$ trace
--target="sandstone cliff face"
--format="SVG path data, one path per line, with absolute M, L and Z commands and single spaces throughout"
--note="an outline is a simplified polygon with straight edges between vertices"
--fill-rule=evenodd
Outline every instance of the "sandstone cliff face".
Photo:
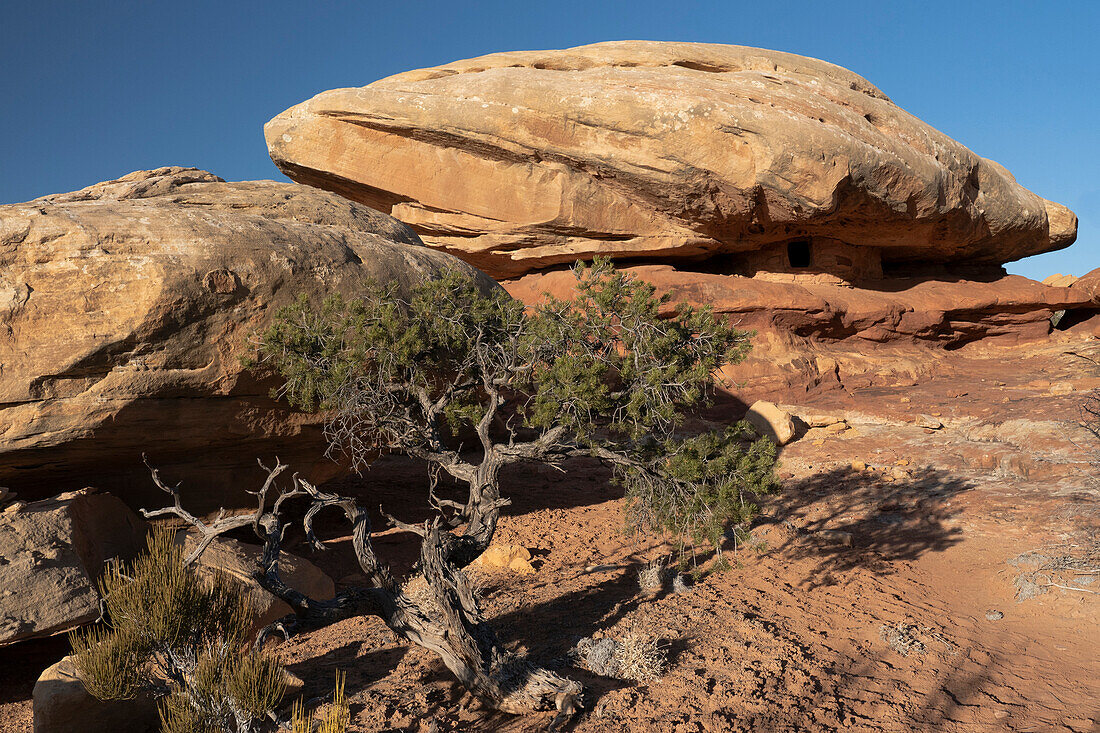
M 669 312 L 680 302 L 712 308 L 744 329 L 756 331 L 747 361 L 724 370 L 727 383 L 743 399 L 797 400 L 807 392 L 915 383 L 947 369 L 951 357 L 1042 344 L 1052 336 L 1053 320 L 1060 320 L 1060 328 L 1074 330 L 1065 337 L 1089 337 L 1100 330 L 1100 303 L 1084 288 L 1049 287 L 1019 276 L 1007 276 L 987 282 L 917 278 L 881 281 L 860 287 L 823 282 L 773 282 L 769 280 L 680 270 L 668 265 L 641 265 L 621 268 L 626 272 L 655 286 L 658 293 L 670 295 Z M 548 295 L 567 300 L 574 297 L 575 276 L 567 270 L 533 273 L 503 283 L 511 296 L 534 304 Z M 1011 352 L 1004 352 L 1002 358 L 1015 359 Z
M 500 279 L 599 254 L 677 262 L 727 256 L 722 268 L 744 274 L 788 268 L 837 273 L 852 278 L 880 276 L 882 266 L 905 269 L 909 263 L 1001 263 L 1070 245 L 1077 234 L 1074 213 L 1019 186 L 1009 172 L 905 112 L 865 79 L 832 64 L 790 54 L 743 47 L 688 43 L 610 42 L 564 50 L 502 53 L 392 76 L 362 88 L 327 91 L 277 116 L 264 128 L 272 160 L 292 178 L 380 208 L 409 223 L 429 245 L 451 252 Z M 795 262 L 804 243 L 823 251 L 801 266 Z
M 254 462 L 278 456 L 316 482 L 336 474 L 339 466 L 325 457 L 319 418 L 294 412 L 267 396 L 274 381 L 260 382 L 242 367 L 240 357 L 251 353 L 249 338 L 282 306 L 302 293 L 319 299 L 331 291 L 354 295 L 369 278 L 407 288 L 447 267 L 473 268 L 424 246 L 409 228 L 385 215 L 317 189 L 275 182 L 227 183 L 207 172 L 181 167 L 139 172 L 76 192 L 0 207 L 0 482 L 30 498 L 52 494 L 60 480 L 94 483 L 134 504 L 163 504 L 141 463 L 143 451 L 169 482 L 184 481 L 184 494 L 200 508 L 250 500 L 243 492 L 264 476 Z M 479 274 L 485 287 L 497 286 Z

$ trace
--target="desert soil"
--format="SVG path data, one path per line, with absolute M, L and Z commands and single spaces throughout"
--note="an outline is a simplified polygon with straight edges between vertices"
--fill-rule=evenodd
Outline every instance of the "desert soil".
M 1100 387 L 1100 381 L 1079 357 L 1054 344 L 1045 351 L 947 360 L 923 382 L 785 397 L 785 402 L 847 418 L 849 430 L 812 429 L 781 451 L 782 494 L 767 499 L 748 545 L 729 550 L 734 569 L 709 575 L 684 592 L 638 590 L 638 570 L 669 550 L 659 542 L 625 534 L 622 493 L 596 464 L 574 461 L 564 474 L 545 467 L 520 467 L 507 476 L 507 493 L 514 498 L 495 542 L 523 545 L 533 552 L 535 573 L 472 569 L 502 639 L 587 685 L 586 709 L 572 724 L 575 731 L 1100 731 L 1100 506 L 1091 446 L 1071 424 L 1084 391 Z M 355 731 L 522 731 L 544 729 L 551 717 L 519 718 L 486 711 L 459 687 L 431 653 L 401 644 L 375 619 L 354 619 L 282 644 L 279 653 L 315 696 L 328 692 L 336 669 L 346 670 Z M 630 631 L 660 639 L 670 667 L 657 681 L 638 683 L 603 678 L 572 666 L 567 652 L 581 636 L 621 637 Z M 30 730 L 30 693 L 36 673 L 66 652 L 63 638 L 0 649 L 0 730 Z M 428 486 L 422 467 L 389 458 L 361 478 L 344 479 L 340 485 L 413 520 Z M 342 584 L 356 581 L 349 541 L 333 522 L 329 553 L 309 556 Z M 408 567 L 416 548 L 407 536 L 386 531 L 376 546 L 400 568 Z M 720 422 L 738 406 L 728 400 L 706 417 Z

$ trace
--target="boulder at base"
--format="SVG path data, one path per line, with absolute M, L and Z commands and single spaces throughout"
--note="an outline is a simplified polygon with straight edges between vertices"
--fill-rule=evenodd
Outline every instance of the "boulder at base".
M 155 489 L 141 460 L 144 452 L 169 483 L 181 482 L 188 507 L 199 511 L 252 500 L 243 490 L 256 488 L 264 477 L 255 460 L 280 458 L 315 484 L 337 474 L 339 466 L 323 456 L 326 445 L 318 416 L 298 413 L 269 397 L 276 379 L 260 379 L 242 366 L 241 357 L 253 354 L 251 340 L 279 308 L 303 294 L 318 301 L 332 292 L 354 297 L 371 280 L 395 286 L 400 294 L 449 267 L 459 268 L 495 288 L 490 279 L 448 255 L 428 249 L 408 227 L 390 217 L 330 193 L 304 186 L 266 181 L 227 183 L 207 172 L 185 167 L 138 172 L 79 191 L 0 207 L 0 482 L 27 498 L 47 496 L 60 481 L 78 481 L 112 491 L 132 506 L 161 506 L 168 498 Z
M 146 694 L 130 700 L 102 701 L 89 694 L 78 676 L 71 656 L 67 656 L 43 672 L 33 688 L 33 707 L 34 733 L 150 733 L 161 729 L 156 700 Z M 283 697 L 284 701 L 295 700 L 304 689 L 304 682 L 290 672 L 286 672 L 287 685 Z
M 242 592 L 248 593 L 257 612 L 256 630 L 291 613 L 292 608 L 262 588 L 252 576 L 258 569 L 257 561 L 261 556 L 262 548 L 256 545 L 249 545 L 230 538 L 218 537 L 206 548 L 197 562 L 199 575 L 208 577 L 215 572 L 226 576 L 241 587 Z M 284 551 L 280 556 L 279 567 L 281 579 L 291 587 L 314 599 L 327 600 L 335 596 L 335 585 L 331 578 L 309 561 Z M 196 545 L 196 536 L 182 530 L 177 536 L 177 542 L 183 542 L 185 557 Z
M 33 733 L 146 733 L 160 730 L 160 722 L 155 699 L 149 696 L 141 696 L 135 699 L 115 701 L 102 701 L 89 694 L 78 676 L 71 656 L 67 656 L 43 672 L 33 688 Z
M 791 415 L 771 402 L 761 400 L 754 403 L 749 409 L 745 418 L 762 437 L 768 438 L 779 446 L 786 445 L 795 435 L 795 426 Z
M 95 584 L 107 560 L 112 558 L 131 559 L 144 548 L 145 523 L 114 496 L 87 489 L 26 504 L 0 514 L 0 645 L 64 632 L 95 620 L 99 615 L 99 597 Z

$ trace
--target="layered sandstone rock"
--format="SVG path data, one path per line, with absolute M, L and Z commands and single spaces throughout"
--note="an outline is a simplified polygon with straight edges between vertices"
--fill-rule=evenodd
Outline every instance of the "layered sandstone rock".
M 1074 213 L 1019 186 L 1010 173 L 902 110 L 864 78 L 831 64 L 786 53 L 723 45 L 623 41 L 552 51 L 502 53 L 392 76 L 362 88 L 327 91 L 277 116 L 264 128 L 272 160 L 292 178 L 380 208 L 409 223 L 429 245 L 451 252 L 502 279 L 599 254 L 680 262 L 706 260 L 715 272 L 811 275 L 851 281 L 937 265 L 994 265 L 1070 245 L 1077 234 Z
M 816 282 L 778 283 L 764 279 L 685 271 L 666 265 L 646 265 L 621 268 L 626 272 L 655 285 L 659 294 L 669 294 L 672 298 L 667 307 L 670 312 L 678 302 L 711 307 L 718 313 L 731 315 L 743 328 L 807 337 L 824 342 L 847 342 L 856 347 L 878 343 L 919 343 L 955 348 L 979 340 L 1007 345 L 1044 338 L 1051 330 L 1050 318 L 1056 311 L 1089 307 L 1092 297 L 1082 288 L 1052 288 L 1020 276 L 1006 276 L 990 282 L 960 280 L 900 279 L 871 283 L 874 287 L 856 287 Z M 536 303 L 547 294 L 567 300 L 573 297 L 576 278 L 569 270 L 532 274 L 503 283 L 512 296 L 526 303 Z
M 1090 334 L 1100 309 L 1086 288 L 1053 288 L 1019 276 L 1006 276 L 989 282 L 919 278 L 878 281 L 859 287 L 823 282 L 773 282 L 767 279 L 680 270 L 669 265 L 642 265 L 622 268 L 624 272 L 654 285 L 658 294 L 672 296 L 665 307 L 670 315 L 679 302 L 712 308 L 743 329 L 755 331 L 749 356 L 743 363 L 724 368 L 727 384 L 744 399 L 797 399 L 797 395 L 812 391 L 910 383 L 936 373 L 947 356 L 975 349 L 1010 348 L 1047 341 L 1060 312 L 1060 329 L 1078 323 L 1074 330 Z M 574 298 L 576 279 L 569 270 L 530 274 L 503 283 L 510 294 L 523 302 L 538 303 L 548 294 L 565 301 Z
M 95 584 L 102 573 L 106 560 L 131 560 L 144 546 L 145 524 L 116 497 L 86 489 L 31 503 L 0 513 L 0 645 L 61 633 L 99 618 L 99 597 Z
M 317 189 L 276 182 L 227 183 L 207 172 L 179 167 L 136 173 L 79 191 L 0 208 L 0 482 L 26 497 L 48 495 L 58 481 L 75 480 L 109 490 L 136 506 L 161 505 L 168 498 L 155 490 L 141 461 L 144 452 L 169 482 L 184 481 L 184 498 L 197 511 L 252 499 L 243 492 L 264 478 L 255 461 L 279 457 L 315 482 L 334 475 L 338 466 L 325 457 L 319 417 L 295 412 L 268 396 L 274 380 L 260 381 L 242 366 L 241 357 L 253 353 L 249 340 L 279 308 L 303 293 L 318 300 L 332 291 L 354 296 L 369 279 L 391 283 L 404 290 L 450 266 L 476 271 L 445 254 L 425 248 L 412 230 L 390 217 Z M 476 275 L 486 287 L 496 287 L 486 276 Z

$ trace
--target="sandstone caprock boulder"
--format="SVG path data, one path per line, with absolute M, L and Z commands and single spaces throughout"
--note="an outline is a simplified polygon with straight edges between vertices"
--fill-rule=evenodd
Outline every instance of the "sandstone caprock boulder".
M 338 473 L 337 464 L 323 456 L 326 445 L 319 416 L 295 412 L 268 395 L 277 382 L 244 368 L 240 357 L 252 354 L 252 339 L 280 307 L 303 293 L 318 300 L 334 291 L 353 297 L 371 280 L 395 285 L 399 293 L 453 266 L 479 277 L 485 287 L 497 287 L 490 279 L 449 255 L 426 248 L 408 227 L 386 215 L 327 192 L 294 184 L 265 181 L 228 183 L 205 171 L 177 167 L 140 172 L 78 191 L 0 207 L 0 484 L 28 499 L 51 495 L 62 481 L 105 488 L 134 506 L 160 506 L 170 498 L 156 490 L 141 460 L 144 452 L 169 483 L 183 482 L 184 500 L 196 511 L 253 500 L 243 490 L 256 488 L 265 476 L 255 461 L 281 459 L 315 483 Z
M 1004 167 L 980 156 L 900 108 L 866 79 L 832 64 L 788 53 L 727 45 L 622 41 L 559 50 L 500 53 L 391 76 L 363 87 L 329 90 L 278 115 L 264 127 L 271 158 L 292 179 L 330 190 L 390 213 L 411 225 L 428 245 L 454 253 L 501 280 L 599 254 L 676 264 L 705 261 L 707 270 L 752 275 L 762 271 L 816 271 L 848 278 L 880 278 L 884 273 L 931 265 L 995 265 L 1070 245 L 1077 235 L 1074 213 L 1021 187 Z

